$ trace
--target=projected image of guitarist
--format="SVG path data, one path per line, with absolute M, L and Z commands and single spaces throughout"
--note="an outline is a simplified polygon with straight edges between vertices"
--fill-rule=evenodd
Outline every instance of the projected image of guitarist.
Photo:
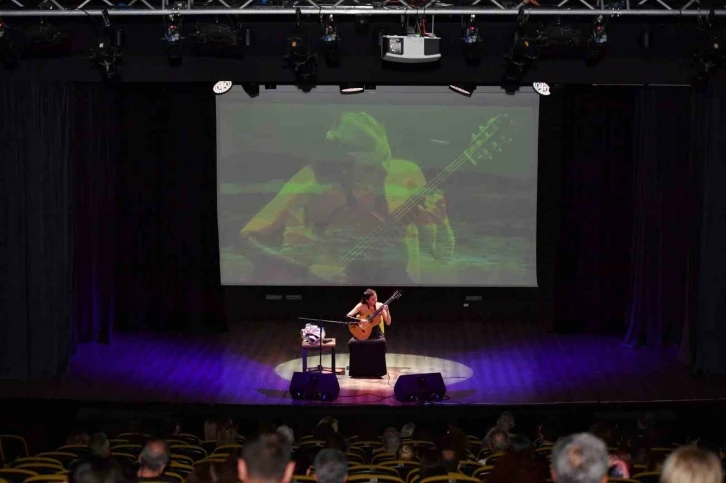
M 272 200 L 240 230 L 246 254 L 253 261 L 259 282 L 278 283 L 291 280 L 305 280 L 309 282 L 353 283 L 377 280 L 392 284 L 418 283 L 421 278 L 421 252 L 444 264 L 454 256 L 455 236 L 450 224 L 442 191 L 434 186 L 427 190 L 427 180 L 417 163 L 393 157 L 384 127 L 368 113 L 342 113 L 337 125 L 327 132 L 326 141 L 340 148 L 341 157 L 333 161 L 320 161 L 303 168 L 289 180 Z

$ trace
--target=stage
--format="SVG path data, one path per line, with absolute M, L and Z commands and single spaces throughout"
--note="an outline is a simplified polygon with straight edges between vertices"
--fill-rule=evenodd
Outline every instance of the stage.
M 402 405 L 392 397 L 396 379 L 403 374 L 441 372 L 447 385 L 449 399 L 442 404 L 504 405 L 712 400 L 726 398 L 726 387 L 715 380 L 696 379 L 676 361 L 675 349 L 644 348 L 635 351 L 621 347 L 619 337 L 604 335 L 561 335 L 548 333 L 535 323 L 472 322 L 420 323 L 398 319 L 388 332 L 388 378 L 359 380 L 340 375 L 341 396 L 332 405 Z M 117 333 L 111 345 L 89 344 L 80 346 L 64 380 L 0 383 L 0 392 L 7 397 L 116 401 L 271 405 L 322 404 L 292 401 L 287 391 L 292 373 L 301 370 L 299 321 L 238 324 L 228 333 L 195 337 L 174 335 Z M 329 336 L 338 339 L 336 366 L 347 366 L 347 328 L 327 327 Z M 318 356 L 310 351 L 308 366 L 314 369 L 318 364 Z M 323 366 L 331 365 L 328 353 L 323 355 Z

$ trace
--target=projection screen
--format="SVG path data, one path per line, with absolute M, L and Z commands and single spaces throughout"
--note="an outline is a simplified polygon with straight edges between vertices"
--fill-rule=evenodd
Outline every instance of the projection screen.
M 319 87 L 306 94 L 293 87 L 263 90 L 253 99 L 238 87 L 217 98 L 217 130 L 218 214 L 222 284 L 228 285 L 483 286 L 536 286 L 536 218 L 538 94 L 524 91 L 512 96 L 494 88 L 478 88 L 470 99 L 442 87 L 381 87 L 355 95 L 341 95 L 338 87 Z

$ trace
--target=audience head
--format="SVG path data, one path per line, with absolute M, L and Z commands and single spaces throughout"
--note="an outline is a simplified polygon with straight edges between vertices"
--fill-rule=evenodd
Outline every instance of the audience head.
M 314 459 L 314 464 L 315 470 L 314 477 L 318 483 L 344 483 L 348 478 L 348 462 L 346 456 L 342 451 L 335 449 L 323 449 L 317 453 Z
M 502 452 L 508 450 L 510 445 L 510 440 L 509 433 L 505 430 L 498 427 L 493 428 L 487 433 L 486 440 L 490 450 L 494 453 Z
M 217 446 L 233 445 L 237 443 L 238 433 L 236 424 L 231 420 L 227 420 L 218 430 L 216 438 Z
M 666 460 L 664 464 L 660 480 L 661 483 L 722 483 L 723 479 L 723 474 L 720 460 L 714 453 L 697 448 L 693 446 L 687 446 L 674 451 Z
M 95 460 L 91 462 L 86 462 L 79 465 L 70 476 L 69 483 L 126 483 L 126 480 L 119 466 L 114 464 L 112 460 L 107 459 Z
M 219 462 L 211 463 L 207 462 L 194 465 L 193 471 L 186 477 L 185 483 L 239 483 L 238 476 L 237 461 L 237 457 L 231 457 L 223 463 Z
M 323 424 L 327 424 L 331 426 L 334 432 L 338 432 L 339 430 L 339 424 L 338 420 L 331 416 L 326 416 L 318 422 L 318 426 L 319 426 Z
M 500 416 L 497 421 L 497 427 L 507 432 L 507 433 L 511 433 L 515 426 L 515 418 L 512 412 L 504 411 Z
M 90 436 L 87 444 L 89 449 L 89 453 L 93 456 L 101 458 L 106 458 L 110 456 L 110 442 L 105 433 L 100 433 L 95 433 Z
M 539 436 L 542 442 L 547 443 L 554 443 L 560 438 L 562 434 L 561 423 L 557 418 L 553 417 L 547 417 L 538 428 Z
M 149 440 L 144 446 L 139 457 L 140 466 L 139 477 L 152 477 L 161 475 L 165 469 L 170 460 L 170 455 L 169 448 L 166 442 L 162 440 Z
M 276 428 L 276 434 L 282 438 L 285 442 L 291 445 L 294 445 L 295 441 L 294 431 L 289 426 L 283 425 Z
M 425 451 L 421 457 L 419 474 L 420 480 L 432 476 L 448 475 L 448 470 L 441 451 L 435 448 L 433 448 Z
M 402 438 L 413 438 L 416 427 L 417 426 L 413 423 L 409 422 L 403 426 L 400 433 Z
M 216 441 L 218 429 L 218 423 L 214 420 L 209 419 L 204 424 L 204 441 Z
M 402 444 L 398 449 L 396 459 L 402 461 L 414 461 L 416 458 L 416 456 L 412 445 L 406 444 Z
M 346 439 L 342 434 L 338 433 L 334 433 L 329 436 L 325 443 L 325 448 L 332 449 L 336 449 L 344 453 L 346 453 L 348 449 L 348 445 Z
M 295 463 L 291 461 L 292 446 L 283 438 L 276 434 L 267 434 L 261 436 L 256 440 L 246 445 L 239 460 L 238 467 L 239 480 L 248 483 L 290 483 L 295 467 Z
M 68 445 L 80 444 L 81 445 L 87 445 L 90 437 L 87 431 L 83 429 L 77 429 L 73 430 L 66 440 L 65 444 Z
M 383 442 L 384 452 L 396 454 L 401 444 L 401 436 L 396 428 L 388 428 L 384 431 L 383 438 Z
M 530 450 L 532 446 L 530 439 L 523 435 L 514 435 L 509 438 L 509 451 L 517 453 L 521 453 Z
M 558 483 L 606 483 L 608 468 L 608 452 L 605 443 L 600 439 L 588 433 L 579 433 L 562 438 L 554 447 L 552 453 L 552 479 Z

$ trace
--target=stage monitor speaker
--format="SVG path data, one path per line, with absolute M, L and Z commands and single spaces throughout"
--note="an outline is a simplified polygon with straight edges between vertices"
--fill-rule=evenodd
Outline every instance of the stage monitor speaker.
M 339 383 L 335 374 L 330 373 L 308 372 L 294 372 L 290 383 L 289 390 L 291 397 L 296 400 L 307 400 L 334 401 L 339 397 L 340 391 Z
M 446 387 L 441 373 L 429 373 L 423 374 L 400 375 L 394 386 L 394 395 L 397 400 L 403 402 L 426 401 L 441 401 L 445 397 L 446 391 Z

